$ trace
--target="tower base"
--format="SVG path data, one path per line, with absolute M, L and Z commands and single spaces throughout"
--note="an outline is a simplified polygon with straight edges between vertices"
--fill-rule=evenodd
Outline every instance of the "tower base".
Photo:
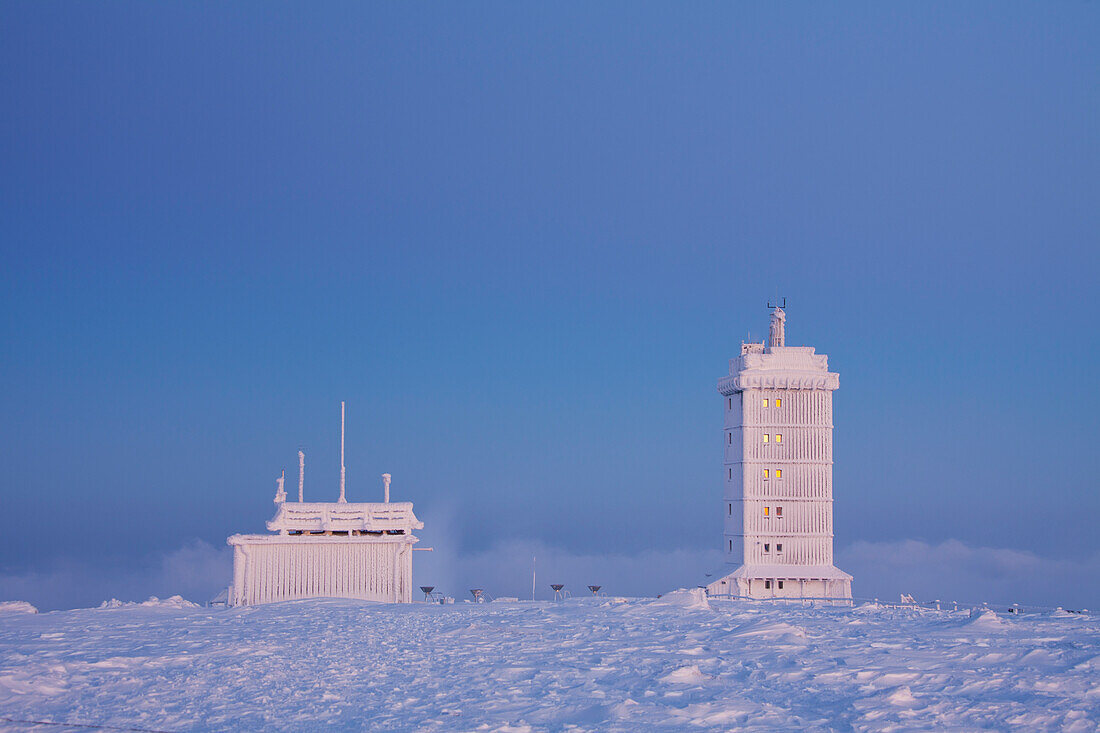
M 759 600 L 777 598 L 839 600 L 850 600 L 852 576 L 831 565 L 806 566 L 794 565 L 742 565 L 705 586 L 708 596 L 719 598 L 739 598 Z

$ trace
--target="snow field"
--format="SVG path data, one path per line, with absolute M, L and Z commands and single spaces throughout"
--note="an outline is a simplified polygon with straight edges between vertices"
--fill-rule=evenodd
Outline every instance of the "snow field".
M 386 605 L 333 599 L 290 602 L 243 609 L 207 609 L 171 602 L 34 614 L 14 613 L 0 617 L 0 717 L 182 731 L 231 730 L 405 730 L 602 731 L 772 729 L 861 730 L 993 729 L 1095 731 L 1100 720 L 1100 621 L 1094 616 L 1063 614 L 1017 616 L 877 607 L 823 608 L 713 603 L 686 591 L 657 600 L 575 599 L 568 602 Z

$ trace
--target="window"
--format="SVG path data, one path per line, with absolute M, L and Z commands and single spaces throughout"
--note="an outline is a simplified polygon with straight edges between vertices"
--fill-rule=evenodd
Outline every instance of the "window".
M 779 553 L 783 552 L 783 546 L 781 543 L 777 543 L 776 546 L 776 552 Z
M 764 553 L 766 554 L 770 553 L 770 543 L 765 543 L 764 546 Z
M 782 478 L 782 469 L 777 468 L 776 470 L 775 468 L 775 478 Z
M 776 506 L 775 509 L 776 509 L 775 514 L 777 518 L 782 518 L 783 514 L 783 508 L 780 506 Z
M 770 438 L 769 434 L 763 434 L 763 441 L 764 443 L 768 443 Z
M 764 467 L 763 472 L 763 476 L 764 480 L 769 478 L 769 469 Z
M 770 589 L 771 587 L 771 581 L 769 580 L 765 580 L 765 589 Z
M 732 432 L 731 432 L 729 433 L 728 434 L 728 444 L 732 445 Z
M 763 407 L 766 408 L 769 406 L 769 400 L 768 398 L 764 398 L 763 401 Z
M 764 517 L 768 517 L 769 515 L 769 511 L 770 507 L 766 506 L 764 507 L 763 508 L 763 513 Z
M 781 398 L 776 398 L 775 401 L 775 407 L 777 408 L 781 407 Z
M 729 468 L 728 471 L 728 479 L 732 480 L 732 468 Z
M 728 543 L 728 548 L 731 553 L 732 551 L 732 540 L 729 540 Z
M 732 410 L 732 398 L 728 398 L 728 409 Z
M 775 442 L 777 443 L 781 443 L 782 441 L 782 434 L 776 434 L 775 437 Z
M 779 580 L 777 581 L 778 587 L 781 591 L 784 587 L 784 582 L 783 580 Z
M 731 516 L 732 516 L 732 506 L 731 502 L 728 506 L 728 515 Z

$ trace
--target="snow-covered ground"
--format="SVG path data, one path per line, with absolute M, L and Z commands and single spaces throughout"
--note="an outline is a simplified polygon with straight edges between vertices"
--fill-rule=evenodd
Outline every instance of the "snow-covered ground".
M 827 729 L 850 730 L 990 729 L 1096 731 L 1100 720 L 1100 618 L 1064 612 L 1018 616 L 910 609 L 773 607 L 709 603 L 681 593 L 658 600 L 580 599 L 564 602 L 392 606 L 340 600 L 312 600 L 245 609 L 205 609 L 174 601 L 86 610 L 0 614 L 0 718 L 93 724 L 175 731 L 208 730 L 566 730 Z M 35 727 L 0 722 L 21 731 Z

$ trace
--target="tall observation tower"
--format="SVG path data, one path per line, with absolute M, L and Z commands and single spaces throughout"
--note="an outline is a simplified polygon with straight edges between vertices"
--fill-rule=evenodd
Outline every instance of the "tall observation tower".
M 730 360 L 729 374 L 717 382 L 725 406 L 723 497 L 725 567 L 720 578 L 706 586 L 711 595 L 757 598 L 851 598 L 851 576 L 833 565 L 832 478 L 832 392 L 839 387 L 839 374 L 828 371 L 827 356 L 810 347 L 785 346 L 785 312 L 779 304 L 772 308 L 769 339 L 766 343 L 742 343 L 740 356 Z

